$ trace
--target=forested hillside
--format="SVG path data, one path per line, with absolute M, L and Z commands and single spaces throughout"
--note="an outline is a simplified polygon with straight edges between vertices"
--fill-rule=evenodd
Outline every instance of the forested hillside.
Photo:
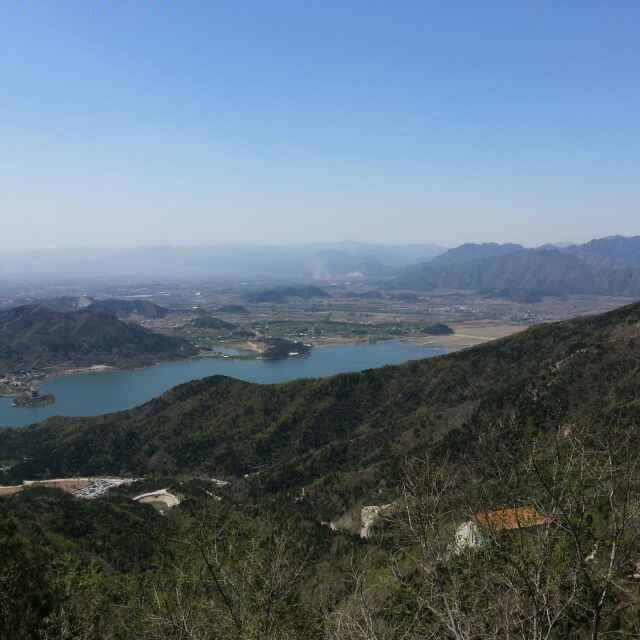
M 119 474 L 145 478 L 89 503 L 50 489 L 29 489 L 0 501 L 0 565 L 4 587 L 0 594 L 0 637 L 25 638 L 46 637 L 157 640 L 174 638 L 362 640 L 479 639 L 512 637 L 554 640 L 638 636 L 640 603 L 636 577 L 640 555 L 640 468 L 636 461 L 640 438 L 640 304 L 603 315 L 536 327 L 519 335 L 444 357 L 331 378 L 263 387 L 216 376 L 181 386 L 135 410 L 92 419 L 54 419 L 29 428 L 0 430 L 0 457 L 5 463 L 4 483 L 71 474 Z M 130 498 L 155 488 L 171 490 L 180 503 L 163 516 Z
M 594 411 L 636 412 L 637 402 L 633 392 L 640 369 L 640 305 L 635 305 L 601 316 L 535 327 L 522 334 L 447 356 L 364 372 L 269 386 L 256 385 L 218 376 L 183 385 L 135 410 L 87 419 L 54 418 L 29 428 L 0 430 L 0 458 L 27 459 L 10 470 L 13 478 L 105 473 L 134 474 L 186 472 L 238 476 L 260 470 L 264 485 L 272 490 L 316 484 L 341 472 L 346 486 L 370 487 L 391 475 L 406 455 L 420 452 L 428 442 L 443 440 L 454 450 L 469 446 L 483 425 L 516 413 L 541 432 Z
M 516 638 L 544 639 L 638 637 L 640 602 L 636 581 L 640 556 L 640 468 L 636 461 L 640 438 L 640 304 L 600 316 L 535 327 L 523 334 L 449 356 L 333 378 L 263 386 L 216 377 L 184 385 L 133 411 L 91 419 L 53 419 L 30 428 L 0 430 L 0 459 L 5 461 L 4 481 L 71 474 L 127 474 L 146 478 L 89 503 L 50 489 L 29 489 L 0 501 L 0 565 L 4 587 L 0 594 L 0 637 L 25 638 L 46 637 L 156 640 L 173 638 L 365 640 L 376 637 L 394 640 Z M 163 516 L 130 498 L 155 488 L 169 488 L 181 503 Z
M 15 307 L 0 313 L 0 369 L 5 370 L 52 366 L 63 364 L 81 365 L 86 364 L 120 364 L 126 361 L 147 361 L 157 358 L 183 357 L 193 355 L 196 351 L 192 345 L 184 340 L 153 333 L 141 327 L 125 323 L 110 314 L 93 312 L 87 309 L 62 313 L 40 305 Z
M 120 318 L 126 318 L 132 315 L 138 315 L 147 318 L 164 318 L 172 311 L 146 300 L 132 300 L 106 299 L 102 300 L 94 301 L 89 308 L 90 311 L 110 314 Z

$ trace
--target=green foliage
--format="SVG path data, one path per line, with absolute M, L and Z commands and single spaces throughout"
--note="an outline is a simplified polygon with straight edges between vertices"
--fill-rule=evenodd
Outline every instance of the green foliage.
M 4 475 L 10 480 L 48 475 L 126 473 L 147 478 L 104 499 L 85 502 L 52 490 L 32 489 L 0 501 L 0 576 L 7 587 L 0 595 L 0 611 L 21 637 L 98 638 L 340 639 L 505 638 L 543 639 L 637 637 L 640 602 L 634 574 L 640 554 L 640 468 L 636 461 L 639 438 L 640 306 L 635 305 L 601 316 L 536 327 L 518 336 L 440 358 L 326 379 L 262 386 L 216 377 L 183 385 L 135 410 L 91 419 L 53 419 L 30 428 L 0 430 L 0 459 L 21 461 Z M 453 544 L 458 526 L 479 513 L 524 506 L 548 517 L 543 527 L 501 530 L 482 525 L 483 547 L 459 549 Z M 177 493 L 183 502 L 164 516 L 129 499 L 135 492 L 166 487 Z M 319 524 L 333 521 L 357 533 L 362 505 L 386 505 L 367 541 Z M 215 489 L 210 477 L 232 480 L 228 487 Z
M 274 360 L 288 358 L 290 353 L 295 353 L 301 355 L 307 354 L 311 349 L 301 342 L 288 340 L 283 338 L 272 338 L 263 339 L 268 348 L 263 354 L 263 358 Z
M 7 639 L 26 640 L 40 637 L 49 625 L 50 618 L 63 601 L 62 595 L 55 586 L 55 568 L 53 556 L 40 540 L 30 541 L 21 536 L 15 517 L 0 517 L 0 638 Z
M 471 453 L 488 428 L 513 415 L 522 417 L 514 428 L 505 427 L 501 436 L 508 445 L 585 416 L 598 416 L 604 422 L 610 412 L 623 413 L 630 422 L 638 415 L 637 381 L 640 370 L 640 306 L 631 306 L 602 316 L 539 326 L 519 335 L 447 356 L 331 378 L 260 386 L 216 376 L 182 385 L 137 409 L 95 418 L 51 419 L 34 427 L 0 430 L 0 457 L 23 461 L 6 473 L 6 481 L 54 476 L 113 474 L 193 473 L 221 477 L 259 473 L 252 483 L 271 492 L 322 484 L 322 479 L 340 472 L 347 486 L 359 486 L 364 494 L 375 496 L 381 476 L 393 481 L 393 472 L 408 454 L 417 454 L 432 441 L 453 455 Z
M 41 543 L 50 548 L 63 552 L 73 552 L 85 559 L 98 562 L 107 567 L 117 570 L 125 570 L 134 566 L 139 567 L 149 566 L 154 557 L 156 540 L 162 532 L 165 521 L 151 506 L 135 503 L 124 497 L 114 497 L 97 501 L 77 499 L 56 489 L 34 488 L 0 500 L 0 520 L 13 518 L 17 522 L 18 532 L 27 538 L 37 532 Z
M 0 368 L 10 370 L 57 365 L 70 362 L 76 365 L 95 364 L 97 358 L 104 363 L 121 363 L 125 361 L 143 361 L 155 358 L 185 357 L 195 353 L 195 348 L 185 340 L 153 333 L 139 326 L 122 322 L 112 315 L 85 310 L 65 313 L 60 313 L 43 306 L 33 306 L 16 307 L 0 313 Z

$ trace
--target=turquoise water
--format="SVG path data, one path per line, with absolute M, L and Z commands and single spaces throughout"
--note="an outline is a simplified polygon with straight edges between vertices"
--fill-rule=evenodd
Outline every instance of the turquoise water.
M 11 398 L 0 398 L 0 426 L 24 426 L 55 415 L 72 416 L 90 416 L 128 409 L 144 403 L 179 384 L 212 375 L 219 374 L 257 383 L 276 383 L 301 378 L 329 376 L 338 373 L 358 371 L 443 354 L 447 350 L 394 341 L 360 345 L 346 345 L 316 348 L 306 357 L 276 361 L 205 358 L 165 363 L 142 369 L 70 376 L 50 381 L 41 386 L 41 393 L 52 393 L 57 397 L 54 405 L 35 408 L 16 408 L 11 406 Z

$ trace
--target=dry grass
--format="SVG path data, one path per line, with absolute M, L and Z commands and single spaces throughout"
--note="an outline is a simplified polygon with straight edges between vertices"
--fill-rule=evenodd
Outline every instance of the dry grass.
M 454 350 L 473 346 L 497 339 L 506 337 L 523 331 L 529 328 L 529 325 L 519 324 L 511 324 L 487 321 L 473 321 L 469 322 L 450 324 L 451 328 L 455 331 L 455 335 L 445 336 L 432 336 L 416 339 L 419 344 L 438 346 Z
M 14 495 L 21 491 L 25 488 L 22 484 L 17 486 L 0 486 L 0 497 L 6 497 Z

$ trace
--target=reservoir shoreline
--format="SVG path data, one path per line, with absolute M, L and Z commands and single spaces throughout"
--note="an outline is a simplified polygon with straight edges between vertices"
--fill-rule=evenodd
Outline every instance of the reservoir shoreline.
M 335 337 L 315 339 L 310 341 L 313 350 L 342 347 L 361 346 L 394 343 L 398 343 L 444 350 L 448 353 L 479 345 L 492 340 L 502 338 L 526 330 L 530 325 L 482 321 L 470 321 L 461 323 L 452 323 L 451 326 L 454 331 L 453 335 L 393 336 L 372 339 L 365 337 Z M 213 347 L 213 351 L 203 351 L 195 355 L 184 358 L 171 358 L 143 363 L 130 363 L 124 362 L 118 365 L 107 365 L 98 363 L 86 366 L 52 367 L 45 371 L 45 378 L 34 382 L 34 386 L 38 387 L 64 377 L 92 374 L 143 370 L 151 367 L 160 366 L 167 363 L 206 359 L 233 360 L 259 360 L 257 352 L 242 342 Z M 0 392 L 0 398 L 14 397 L 18 394 L 4 394 Z
M 124 369 L 116 368 L 90 368 L 81 374 L 79 369 L 57 371 L 38 385 L 41 393 L 54 394 L 57 403 L 51 406 L 30 408 L 12 408 L 10 398 L 0 398 L 0 427 L 24 426 L 55 416 L 84 417 L 116 412 L 141 405 L 174 387 L 192 380 L 218 375 L 260 384 L 276 384 L 302 378 L 316 378 L 403 363 L 409 360 L 423 359 L 445 354 L 448 350 L 399 341 L 386 341 L 371 344 L 326 346 L 313 350 L 306 357 L 292 357 L 280 360 L 205 355 L 187 359 L 161 362 L 151 366 Z
M 231 349 L 223 347 L 218 351 L 208 352 L 204 351 L 197 354 L 183 358 L 168 358 L 145 364 L 129 364 L 113 365 L 97 364 L 79 367 L 55 367 L 45 370 L 45 378 L 33 382 L 34 387 L 39 387 L 50 382 L 63 378 L 80 375 L 90 375 L 116 372 L 141 371 L 167 363 L 186 362 L 193 360 L 209 359 L 230 360 L 263 360 L 257 351 L 235 346 Z M 457 343 L 433 337 L 409 337 L 402 336 L 370 340 L 366 338 L 332 339 L 325 342 L 312 342 L 312 349 L 321 349 L 352 346 L 360 346 L 389 343 L 403 343 L 418 346 L 445 350 L 449 353 L 473 345 L 465 343 Z M 15 397 L 18 393 L 6 394 L 0 393 L 0 398 L 7 397 Z M 477 342 L 484 342 L 487 338 L 477 338 Z M 294 359 L 309 356 L 289 356 Z M 237 353 L 225 353 L 225 351 L 237 351 Z

